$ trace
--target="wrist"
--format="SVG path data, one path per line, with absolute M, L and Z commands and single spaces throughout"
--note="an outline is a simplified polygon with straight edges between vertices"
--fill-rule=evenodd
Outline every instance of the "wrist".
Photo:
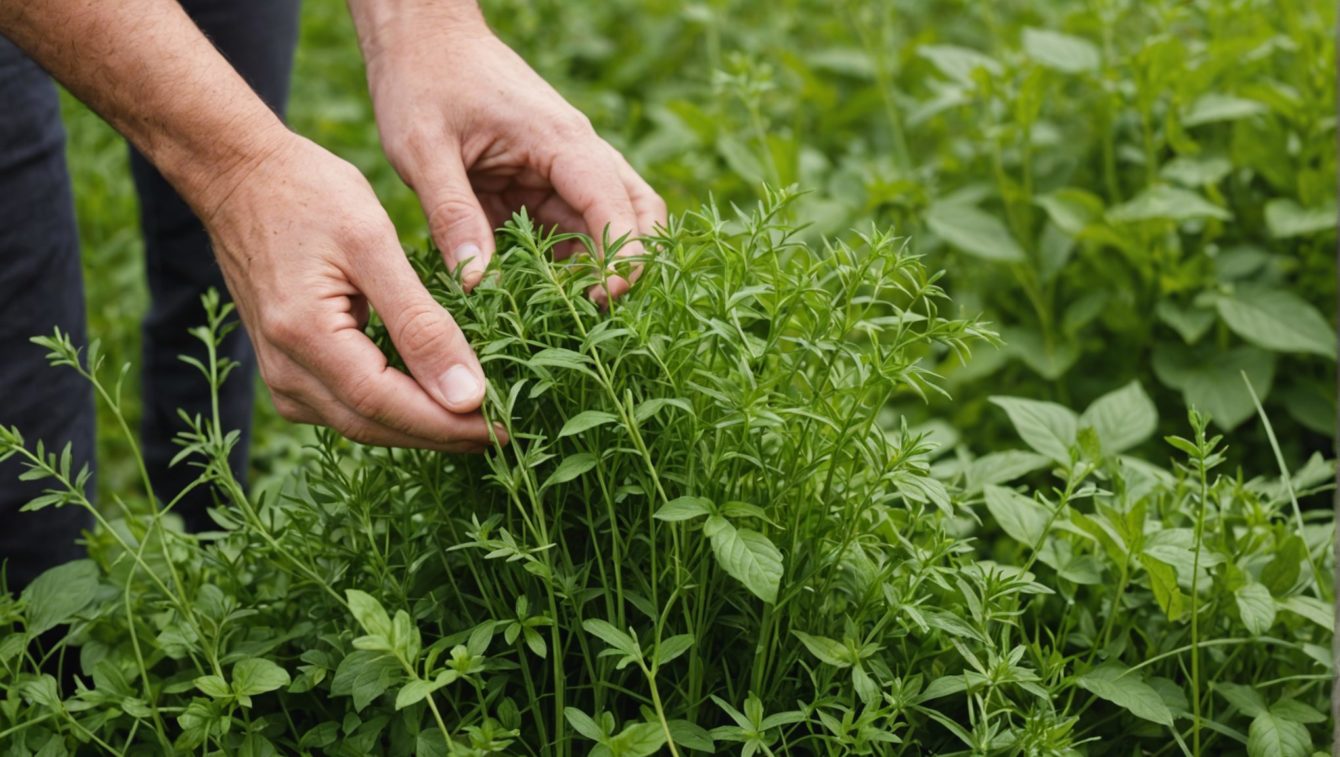
M 267 109 L 262 107 L 263 113 L 239 115 L 221 128 L 214 138 L 174 144 L 149 157 L 202 221 L 207 225 L 213 221 L 230 197 L 244 187 L 257 171 L 284 150 L 285 146 L 297 138 Z
M 386 54 L 430 33 L 439 45 L 445 37 L 459 36 L 463 38 L 492 36 L 476 0 L 348 0 L 348 4 L 357 32 L 360 49 L 369 68 Z

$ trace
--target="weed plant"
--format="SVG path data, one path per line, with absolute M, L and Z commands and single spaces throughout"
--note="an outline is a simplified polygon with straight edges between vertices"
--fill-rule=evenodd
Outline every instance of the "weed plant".
M 1101 398 L 1081 415 L 1048 402 L 995 397 L 1022 444 L 975 459 L 901 420 L 939 390 L 934 369 L 993 336 L 981 323 L 957 316 L 934 275 L 900 238 L 882 230 L 812 245 L 784 217 L 791 193 L 772 193 L 757 209 L 727 216 L 710 206 L 671 222 L 633 293 L 601 313 L 584 294 L 604 273 L 585 255 L 554 262 L 555 237 L 520 216 L 506 228 L 493 274 L 467 297 L 433 252 L 413 256 L 433 292 L 464 324 L 490 377 L 485 413 L 507 430 L 511 443 L 479 458 L 361 447 L 323 431 L 310 461 L 281 488 L 247 497 L 225 463 L 236 438 L 210 417 L 187 418 L 180 461 L 218 494 L 217 533 L 181 534 L 168 502 L 124 497 L 94 508 L 67 454 L 3 431 L 0 454 L 21 457 L 50 489 L 28 508 L 86 507 L 98 520 L 88 539 L 90 558 L 51 570 L 17 596 L 0 596 L 0 750 L 7 754 L 661 754 L 1193 754 L 1308 755 L 1325 735 L 1332 627 L 1329 515 L 1297 505 L 1330 481 L 1331 465 L 1317 457 L 1297 471 L 1256 477 L 1224 469 L 1224 446 L 1198 412 L 1153 462 L 1125 455 L 1155 432 L 1157 413 L 1138 383 Z M 95 345 L 82 354 L 61 333 L 42 339 L 54 363 L 89 377 L 112 416 L 120 416 L 119 385 Z M 210 323 L 195 332 L 210 346 L 229 325 L 229 310 L 208 299 Z M 214 357 L 196 367 L 216 390 L 231 368 Z

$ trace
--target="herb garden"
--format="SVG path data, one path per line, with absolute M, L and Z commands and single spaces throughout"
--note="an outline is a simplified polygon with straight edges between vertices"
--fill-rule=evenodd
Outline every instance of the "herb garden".
M 397 222 L 418 272 L 471 338 L 490 382 L 483 412 L 509 440 L 479 457 L 359 446 L 327 430 L 295 429 L 260 407 L 252 482 L 236 481 L 227 462 L 238 436 L 208 415 L 182 418 L 181 458 L 217 496 L 214 532 L 189 535 L 138 465 L 132 320 L 143 291 L 120 288 L 135 249 L 114 227 L 126 221 L 113 137 L 69 102 L 74 170 L 90 172 L 79 200 L 93 291 L 97 343 L 81 349 L 59 332 L 37 335 L 56 371 L 80 371 L 101 402 L 99 485 L 59 450 L 0 428 L 0 457 L 22 459 L 47 491 L 28 508 L 83 507 L 96 516 L 85 559 L 54 568 L 18 593 L 0 593 L 0 754 L 606 755 L 1310 755 L 1330 752 L 1334 629 L 1335 9 L 1319 3 L 1222 1 L 1014 3 L 616 0 L 592 5 L 504 0 L 485 7 L 496 29 L 587 114 L 669 200 L 673 218 L 652 240 L 634 291 L 602 311 L 585 293 L 606 274 L 589 253 L 557 261 L 553 248 L 574 241 L 519 214 L 502 229 L 489 276 L 468 295 L 426 242 L 415 201 L 376 154 L 375 134 L 340 10 L 308 3 L 292 124 L 364 167 Z M 236 325 L 229 307 L 211 296 L 195 336 L 209 346 Z M 249 379 L 218 357 L 198 363 L 202 387 Z M 375 317 L 367 331 L 396 360 Z

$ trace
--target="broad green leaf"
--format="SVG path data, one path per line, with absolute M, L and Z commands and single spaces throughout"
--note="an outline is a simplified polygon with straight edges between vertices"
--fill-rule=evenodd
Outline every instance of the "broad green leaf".
M 714 516 L 708 520 L 712 527 L 710 537 L 713 551 L 720 566 L 730 575 L 739 581 L 756 596 L 768 603 L 775 603 L 783 571 L 783 559 L 781 553 L 765 535 L 749 529 L 739 529 L 723 518 Z
M 1080 73 L 1098 69 L 1101 63 L 1099 50 L 1094 44 L 1083 38 L 1048 30 L 1029 27 L 1023 30 L 1022 39 L 1024 50 L 1034 60 L 1046 67 L 1066 73 Z
M 193 682 L 196 688 L 211 698 L 219 699 L 229 697 L 232 693 L 227 683 L 221 676 L 215 675 L 207 675 L 205 676 L 197 677 Z
M 1260 692 L 1250 686 L 1228 682 L 1213 682 L 1212 687 L 1227 701 L 1248 717 L 1254 717 L 1266 711 L 1267 707 L 1264 699 Z
M 1167 324 L 1179 333 L 1187 344 L 1195 344 L 1215 322 L 1216 315 L 1214 311 L 1194 306 L 1183 308 L 1169 300 L 1162 300 L 1155 306 L 1155 313 L 1161 321 Z
M 1210 93 L 1201 97 L 1192 104 L 1183 115 L 1182 122 L 1185 127 L 1193 127 L 1209 123 L 1237 120 L 1265 113 L 1268 109 L 1263 103 L 1239 97 L 1217 93 Z
M 1047 509 L 1032 499 L 1008 488 L 988 484 L 984 490 L 986 507 L 1007 535 L 1029 548 L 1036 548 L 1041 541 L 1051 515 Z
M 1236 603 L 1241 618 L 1249 633 L 1255 636 L 1265 633 L 1274 623 L 1276 612 L 1275 602 L 1268 589 L 1260 583 L 1250 582 L 1238 588 L 1234 593 Z
M 1278 717 L 1295 722 L 1309 724 L 1324 723 L 1328 717 L 1315 708 L 1295 699 L 1286 698 L 1278 701 L 1271 705 L 1269 710 Z
M 356 620 L 367 634 L 388 639 L 392 636 L 392 622 L 386 611 L 378 600 L 361 590 L 351 589 L 345 591 L 350 611 Z
M 685 720 L 669 720 L 668 725 L 672 739 L 677 745 L 696 751 L 712 753 L 716 752 L 716 746 L 710 733 L 703 727 Z
M 338 696 L 351 696 L 356 711 L 362 711 L 370 702 L 378 697 L 388 689 L 390 685 L 403 675 L 403 671 L 391 655 L 368 651 L 355 651 L 346 656 L 339 664 L 331 683 L 331 693 Z
M 847 647 L 842 643 L 827 637 L 812 635 L 799 631 L 791 632 L 798 638 L 811 653 L 823 663 L 840 668 L 851 667 L 851 654 Z
M 974 76 L 980 70 L 992 76 L 1002 74 L 1002 68 L 996 60 L 978 51 L 954 45 L 923 45 L 917 49 L 917 54 L 935 65 L 941 72 L 962 84 L 970 86 L 974 83 Z
M 1248 732 L 1247 749 L 1248 757 L 1306 757 L 1312 749 L 1312 743 L 1307 728 L 1303 725 L 1283 718 L 1267 710 L 1253 719 Z
M 1025 443 L 1039 453 L 1064 464 L 1069 463 L 1069 446 L 1075 442 L 1078 426 L 1078 418 L 1073 411 L 1058 404 L 1014 397 L 992 396 L 989 401 L 1005 410 L 1018 434 Z
M 1298 352 L 1315 354 L 1333 359 L 1336 355 L 1336 335 L 1332 326 L 1314 307 L 1291 292 L 1283 289 L 1263 289 L 1254 287 L 1237 289 L 1232 294 L 1218 297 L 1216 303 L 1221 319 L 1237 334 L 1255 345 L 1277 352 Z
M 986 485 L 1007 483 L 1048 465 L 1050 461 L 1047 457 L 1031 452 L 1019 450 L 1007 450 L 988 454 L 974 460 L 969 464 L 965 472 L 965 492 L 971 494 L 984 489 Z
M 711 513 L 711 507 L 708 501 L 700 497 L 685 496 L 671 500 L 657 510 L 653 517 L 666 522 L 678 522 L 692 519 Z
M 1098 435 L 1105 453 L 1117 453 L 1126 451 L 1149 438 L 1156 431 L 1158 420 L 1157 408 L 1136 380 L 1099 398 L 1088 407 L 1080 417 L 1079 424 L 1093 428 Z
M 239 696 L 252 696 L 276 690 L 288 685 L 292 681 L 289 673 L 272 661 L 262 658 L 247 658 L 237 662 L 232 668 L 232 689 Z
M 1110 663 L 1089 671 L 1074 680 L 1078 685 L 1099 697 L 1120 706 L 1138 717 L 1166 726 L 1171 726 L 1173 722 L 1172 713 L 1154 688 L 1144 681 L 1138 673 L 1130 672 L 1116 663 Z
M 565 457 L 540 488 L 546 489 L 554 485 L 571 481 L 584 474 L 594 468 L 597 462 L 596 456 L 591 453 L 578 453 Z
M 1079 236 L 1089 225 L 1102 218 L 1104 206 L 1101 198 L 1087 191 L 1072 187 L 1066 187 L 1035 198 L 1034 202 L 1044 209 L 1057 228 L 1071 236 Z
M 1181 156 L 1165 164 L 1160 171 L 1161 177 L 1189 188 L 1199 188 L 1216 184 L 1225 178 L 1233 170 L 1232 162 L 1223 157 L 1201 157 Z
M 603 425 L 617 422 L 617 417 L 611 413 L 600 411 L 589 410 L 579 413 L 568 420 L 558 434 L 558 438 L 562 438 L 580 433 L 587 430 Z
M 70 620 L 93 600 L 97 592 L 99 569 L 92 560 L 81 559 L 59 565 L 45 571 L 24 588 L 21 594 L 25 607 L 26 631 L 32 635 L 38 635 Z
M 610 746 L 614 753 L 623 757 L 648 757 L 658 752 L 665 743 L 665 731 L 659 723 L 647 722 L 630 724 L 610 740 Z
M 1227 210 L 1206 200 L 1203 196 L 1190 190 L 1159 184 L 1146 190 L 1126 203 L 1111 208 L 1106 216 L 1114 223 L 1131 223 L 1155 220 L 1167 220 L 1180 222 L 1198 219 L 1230 220 L 1232 216 Z
M 1337 225 L 1337 206 L 1334 200 L 1317 207 L 1305 208 L 1290 198 L 1276 198 L 1266 203 L 1265 210 L 1265 220 L 1271 235 L 1276 238 L 1287 238 L 1324 233 L 1333 233 Z
M 1275 371 L 1275 355 L 1253 347 L 1242 347 L 1224 352 L 1214 352 L 1206 356 L 1188 353 L 1184 348 L 1157 347 L 1154 352 L 1153 366 L 1155 373 L 1164 384 L 1182 391 L 1184 402 L 1211 416 L 1219 427 L 1230 431 L 1255 413 L 1255 406 L 1240 374 L 1245 371 L 1259 398 L 1263 399 L 1270 393 Z
M 1329 632 L 1334 633 L 1335 623 L 1334 608 L 1329 604 L 1314 597 L 1300 595 L 1296 595 L 1277 601 L 1278 609 L 1287 611 L 1298 615 L 1320 626 Z
M 986 260 L 1001 262 L 1023 262 L 1026 256 L 1005 225 L 998 218 L 970 205 L 954 203 L 938 203 L 931 206 L 924 217 L 927 226 L 938 236 L 952 246 L 964 252 Z

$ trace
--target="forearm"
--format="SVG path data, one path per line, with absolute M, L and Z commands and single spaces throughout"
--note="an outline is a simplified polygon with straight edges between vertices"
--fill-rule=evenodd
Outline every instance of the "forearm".
M 356 28 L 361 52 L 369 63 L 378 57 L 383 47 L 397 39 L 402 39 L 420 33 L 428 33 L 439 39 L 453 31 L 468 34 L 487 33 L 487 28 L 477 0 L 346 0 Z
M 288 134 L 279 119 L 269 110 L 173 0 L 117 0 L 113 2 L 86 2 L 79 0 L 0 0 L 0 33 L 9 38 L 124 135 L 149 158 L 202 217 L 206 219 L 258 161 Z

